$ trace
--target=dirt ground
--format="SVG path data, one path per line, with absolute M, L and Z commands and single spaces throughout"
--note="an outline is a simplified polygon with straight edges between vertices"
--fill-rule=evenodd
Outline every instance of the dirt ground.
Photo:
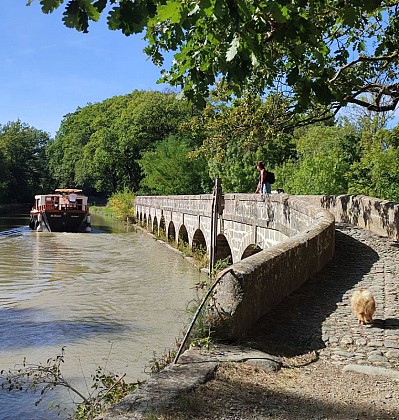
M 290 367 L 290 360 L 286 359 L 285 367 L 276 372 L 267 373 L 253 366 L 242 363 L 226 363 L 219 366 L 214 379 L 203 385 L 193 392 L 180 398 L 172 411 L 154 414 L 152 418 L 162 420 L 180 420 L 203 419 L 215 420 L 240 419 L 324 419 L 354 419 L 399 419 L 399 382 L 389 378 L 373 376 L 350 372 L 342 372 L 342 368 L 321 360 L 298 367 Z M 299 365 L 296 360 L 291 364 Z

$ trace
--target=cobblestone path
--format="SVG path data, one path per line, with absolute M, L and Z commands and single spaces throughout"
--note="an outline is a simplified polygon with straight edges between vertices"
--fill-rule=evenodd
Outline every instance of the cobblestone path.
M 242 340 L 242 344 L 261 350 L 267 353 L 288 357 L 299 356 L 312 351 L 318 351 L 321 358 L 330 359 L 334 364 L 341 365 L 352 363 L 399 369 L 399 244 L 365 230 L 350 225 L 336 224 L 336 254 L 332 262 L 258 322 Z M 351 313 L 350 298 L 353 291 L 361 286 L 370 289 L 375 296 L 377 307 L 373 325 L 362 326 L 358 324 L 357 318 Z

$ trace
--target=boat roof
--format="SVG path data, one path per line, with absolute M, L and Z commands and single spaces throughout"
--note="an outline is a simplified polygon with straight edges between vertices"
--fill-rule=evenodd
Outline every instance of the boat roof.
M 81 193 L 82 191 L 81 189 L 65 188 L 61 188 L 59 189 L 55 189 L 55 192 L 68 193 L 68 194 L 71 193 Z

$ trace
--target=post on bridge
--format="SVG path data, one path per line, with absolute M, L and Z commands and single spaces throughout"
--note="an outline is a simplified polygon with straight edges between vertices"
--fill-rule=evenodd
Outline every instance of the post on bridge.
M 209 256 L 209 273 L 211 273 L 215 265 L 216 261 L 217 233 L 218 221 L 219 215 L 222 215 L 224 206 L 222 190 L 221 182 L 221 178 L 216 178 L 213 193 L 212 205 L 211 224 L 211 232 Z

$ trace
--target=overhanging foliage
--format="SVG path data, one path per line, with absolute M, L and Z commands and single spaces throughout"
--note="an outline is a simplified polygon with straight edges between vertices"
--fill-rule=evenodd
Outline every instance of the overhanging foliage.
M 231 96 L 239 96 L 244 90 L 251 89 L 257 93 L 277 92 L 288 98 L 291 104 L 291 116 L 323 106 L 317 113 L 308 115 L 309 120 L 329 118 L 345 105 L 352 103 L 379 112 L 396 109 L 399 99 L 399 57 L 398 46 L 399 22 L 398 3 L 394 0 L 328 0 L 296 1 L 237 0 L 69 0 L 65 6 L 63 21 L 65 25 L 83 32 L 88 32 L 90 21 L 97 21 L 102 13 L 107 13 L 109 29 L 122 31 L 126 35 L 144 32 L 148 45 L 146 51 L 156 65 L 163 65 L 164 53 L 174 52 L 174 60 L 171 68 L 163 72 L 162 81 L 181 87 L 187 97 L 203 105 L 211 86 L 220 80 Z M 50 13 L 63 4 L 64 0 L 39 0 L 44 13 Z

